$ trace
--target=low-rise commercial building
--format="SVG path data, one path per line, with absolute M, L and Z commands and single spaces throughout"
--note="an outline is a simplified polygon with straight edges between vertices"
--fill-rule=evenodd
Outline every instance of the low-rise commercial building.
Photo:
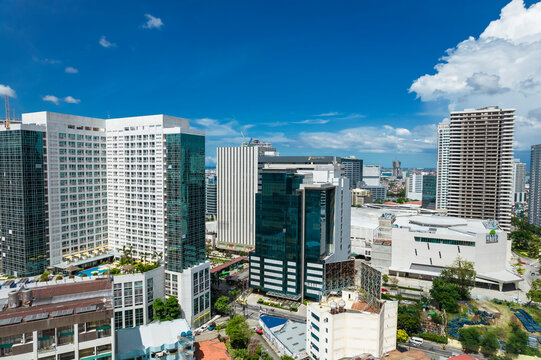
M 170 321 L 159 322 L 127 329 L 121 329 L 116 334 L 117 341 L 116 360 L 149 360 L 157 358 L 163 358 L 169 360 L 190 360 L 194 359 L 194 336 L 188 323 L 184 318 Z
M 259 323 L 262 329 L 263 334 L 267 341 L 271 343 L 278 352 L 280 356 L 289 356 L 297 360 L 307 359 L 308 355 L 305 348 L 306 344 L 306 323 L 265 315 L 264 315 L 259 317 Z
M 106 278 L 88 280 L 84 279 L 52 285 L 45 283 L 27 283 L 24 288 L 13 289 L 9 287 L 0 290 L 0 347 L 0 357 L 6 357 L 13 360 L 26 360 L 30 359 L 51 360 L 86 359 L 113 359 L 113 350 L 115 345 L 112 298 L 112 281 Z
M 429 280 L 439 275 L 442 269 L 450 265 L 459 257 L 464 260 L 473 262 L 477 273 L 477 286 L 487 287 L 502 290 L 514 289 L 522 279 L 516 275 L 508 268 L 511 254 L 511 242 L 507 240 L 507 233 L 501 229 L 496 221 L 490 220 L 479 220 L 440 216 L 413 216 L 396 218 L 392 230 L 392 258 L 389 270 L 392 275 L 411 277 Z
M 312 359 L 327 360 L 349 358 L 363 354 L 371 354 L 377 358 L 381 358 L 385 353 L 396 349 L 396 340 L 398 305 L 397 301 L 384 301 L 378 300 L 368 301 L 355 291 L 342 291 L 342 297 L 332 297 L 325 299 L 320 303 L 310 303 L 307 307 L 307 324 L 306 349 Z
M 351 202 L 351 206 L 361 206 L 365 204 L 366 203 L 371 203 L 372 201 L 372 194 L 369 190 L 365 189 L 360 189 L 356 188 L 351 190 L 352 199 Z

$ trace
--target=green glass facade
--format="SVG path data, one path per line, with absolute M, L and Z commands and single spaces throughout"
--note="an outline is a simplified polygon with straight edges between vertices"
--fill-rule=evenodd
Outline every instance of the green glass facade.
M 422 204 L 422 208 L 431 209 L 435 209 L 436 203 L 436 176 L 430 175 L 424 175 L 423 177 Z
M 167 185 L 166 198 L 167 204 L 166 208 L 167 214 L 167 246 L 166 261 L 167 269 L 171 271 L 180 272 L 205 261 L 205 176 L 204 172 L 205 154 L 205 140 L 204 136 L 180 133 L 166 135 L 166 169 Z
M 2 210 L 0 214 L 0 245 L 2 253 L 1 264 L 1 273 L 17 276 L 33 276 L 41 273 L 46 269 L 48 259 L 47 252 L 43 159 L 43 134 L 40 132 L 23 130 L 0 131 L 0 206 Z
M 334 239 L 334 188 L 317 188 L 307 187 L 301 189 L 304 176 L 291 171 L 262 172 L 261 179 L 261 191 L 256 194 L 256 228 L 255 251 L 250 254 L 250 287 L 287 296 L 297 297 L 302 296 L 315 297 L 314 293 L 306 290 L 321 291 L 323 286 L 322 274 L 319 270 L 323 268 L 323 257 L 330 254 Z

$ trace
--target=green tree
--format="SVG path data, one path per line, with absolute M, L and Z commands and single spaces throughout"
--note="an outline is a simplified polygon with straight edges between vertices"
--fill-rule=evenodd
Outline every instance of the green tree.
M 180 309 L 180 305 L 177 298 L 175 296 L 172 296 L 168 297 L 165 303 L 165 311 L 166 309 L 167 320 L 172 320 L 177 319 L 180 317 L 181 313 Z
M 526 333 L 515 323 L 511 323 L 511 333 L 508 338 L 506 345 L 506 352 L 510 354 L 519 354 L 523 353 L 526 349 L 528 342 L 528 337 Z
M 176 297 L 170 295 L 164 303 L 162 299 L 158 298 L 154 301 L 153 306 L 153 319 L 160 321 L 166 321 L 173 320 L 179 318 L 181 314 L 180 310 L 180 306 Z
M 459 256 L 453 263 L 452 265 L 441 271 L 441 277 L 444 281 L 455 284 L 458 286 L 460 294 L 463 300 L 469 299 L 471 289 L 474 287 L 476 274 L 473 262 L 468 261 L 461 259 Z
M 153 308 L 153 318 L 154 320 L 163 321 L 167 318 L 166 317 L 165 305 L 161 298 L 156 298 L 152 306 Z
M 214 305 L 214 309 L 219 313 L 223 315 L 228 314 L 230 310 L 229 300 L 231 300 L 226 296 L 221 296 L 215 301 Z
M 266 351 L 262 351 L 261 356 L 261 360 L 273 360 L 272 356 L 269 355 Z
M 481 350 L 484 355 L 488 356 L 493 355 L 496 353 L 500 346 L 497 335 L 494 331 L 487 331 L 483 337 L 481 341 Z
M 538 279 L 533 281 L 530 289 L 526 294 L 529 300 L 534 302 L 539 303 L 541 302 L 541 279 Z
M 533 237 L 531 232 L 528 230 L 523 229 L 519 229 L 510 233 L 509 236 L 512 240 L 512 248 L 515 249 L 521 250 L 525 250 L 527 249 L 529 244 Z
M 389 282 L 389 276 L 387 274 L 383 274 L 382 277 L 383 283 L 386 284 Z
M 251 336 L 253 332 L 249 325 L 244 317 L 237 315 L 232 318 L 228 323 L 226 327 L 226 333 L 228 337 L 229 335 L 231 346 L 235 349 L 241 349 L 246 347 Z
M 409 337 L 405 330 L 399 329 L 397 331 L 397 343 L 405 343 L 407 342 L 409 338 Z
M 287 355 L 284 355 L 279 359 L 284 360 L 296 360 L 292 357 Z
M 46 269 L 40 277 L 39 280 L 43 282 L 46 281 L 50 280 L 49 279 L 50 273 L 51 275 L 50 271 L 47 270 Z
M 478 352 L 481 344 L 480 337 L 480 330 L 476 327 L 464 327 L 459 330 L 459 340 L 465 352 Z
M 414 334 L 419 332 L 421 328 L 420 323 L 420 314 L 418 310 L 405 307 L 401 306 L 398 310 L 398 315 L 397 324 L 398 328 L 403 330 L 410 334 Z
M 433 299 L 437 302 L 440 308 L 452 313 L 457 313 L 459 310 L 458 302 L 461 298 L 458 286 L 455 284 L 446 282 L 445 280 L 436 277 L 433 281 L 432 289 L 430 290 L 430 294 Z

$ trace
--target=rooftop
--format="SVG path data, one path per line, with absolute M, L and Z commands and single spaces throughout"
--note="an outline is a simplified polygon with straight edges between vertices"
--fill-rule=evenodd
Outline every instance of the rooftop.
M 383 214 L 391 212 L 397 217 L 406 216 L 418 215 L 419 213 L 418 209 L 393 209 L 383 208 L 361 207 L 362 208 L 355 207 L 351 207 L 351 226 L 362 227 L 370 228 L 375 229 L 379 226 L 379 219 Z
M 225 344 L 217 339 L 203 341 L 195 343 L 195 355 L 198 360 L 208 359 L 209 360 L 230 360 Z
M 176 344 L 179 340 L 179 336 L 183 336 L 187 334 L 191 334 L 191 329 L 185 319 L 178 319 L 170 321 L 157 322 L 132 328 L 121 329 L 117 331 L 117 344 L 118 348 L 117 352 L 121 354 L 129 353 L 135 351 L 145 352 L 148 348 L 158 348 L 164 345 L 169 345 Z
M 278 341 L 293 354 L 298 354 L 304 352 L 306 347 L 305 343 L 306 331 L 306 324 L 304 323 L 272 316 L 265 315 L 260 317 L 260 319 L 272 332 Z
M 473 237 L 479 234 L 487 234 L 495 231 L 502 232 L 496 221 L 490 220 L 464 219 L 455 217 L 443 216 L 411 216 L 409 217 L 402 217 L 396 219 L 394 226 L 400 228 L 409 228 L 411 232 L 424 232 L 433 234 L 470 236 Z

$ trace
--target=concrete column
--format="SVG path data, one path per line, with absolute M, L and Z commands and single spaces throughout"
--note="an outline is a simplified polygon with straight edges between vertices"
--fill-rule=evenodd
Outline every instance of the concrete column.
M 38 342 L 39 344 L 38 337 L 38 331 L 33 331 L 33 358 L 36 359 L 38 358 Z
M 80 324 L 76 323 L 74 325 L 73 331 L 74 329 L 74 349 L 75 359 L 79 359 L 79 338 L 78 340 L 79 335 L 78 326 Z

